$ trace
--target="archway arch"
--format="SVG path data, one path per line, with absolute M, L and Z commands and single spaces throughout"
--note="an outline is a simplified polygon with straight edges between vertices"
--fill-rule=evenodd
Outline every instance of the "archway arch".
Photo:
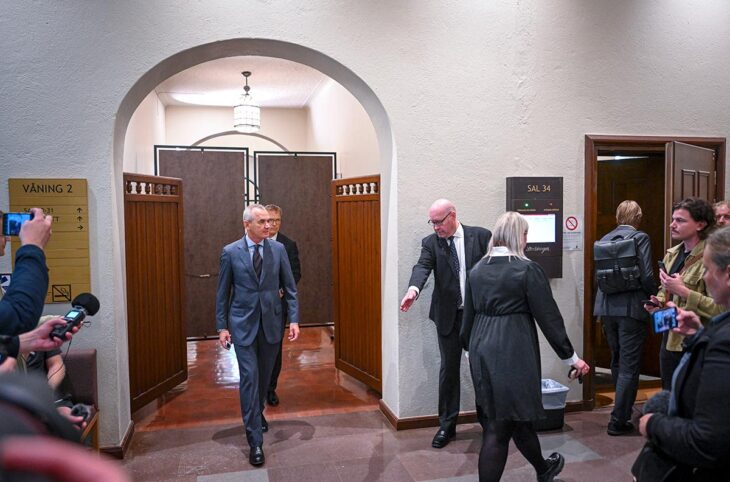
M 393 134 L 389 118 L 382 103 L 364 80 L 338 61 L 318 51 L 296 44 L 278 40 L 237 38 L 208 43 L 179 52 L 165 59 L 146 72 L 132 87 L 123 98 L 116 113 L 113 137 L 113 222 L 118 235 L 113 238 L 116 268 L 122 274 L 115 301 L 120 310 L 120 319 L 124 320 L 124 326 L 117 326 L 117 332 L 126 330 L 126 287 L 124 234 L 124 195 L 122 178 L 125 136 L 133 113 L 151 91 L 164 80 L 193 66 L 216 59 L 249 55 L 279 58 L 303 64 L 318 70 L 340 84 L 353 95 L 364 108 L 374 128 L 379 147 L 381 182 L 381 291 L 382 320 L 398 320 L 397 291 L 397 264 L 396 153 Z M 383 355 L 383 399 L 389 406 L 397 406 L 397 323 L 382 323 Z M 127 345 L 119 347 L 122 357 L 127 358 Z

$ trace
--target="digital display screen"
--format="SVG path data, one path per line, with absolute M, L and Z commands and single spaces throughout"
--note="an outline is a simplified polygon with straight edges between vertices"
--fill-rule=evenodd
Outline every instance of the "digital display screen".
M 529 227 L 528 231 L 527 240 L 528 243 L 553 243 L 556 241 L 555 222 L 555 214 L 524 214 L 523 216 L 527 219 Z
M 81 315 L 81 312 L 77 310 L 71 310 L 63 317 L 67 319 L 67 320 L 74 321 Z

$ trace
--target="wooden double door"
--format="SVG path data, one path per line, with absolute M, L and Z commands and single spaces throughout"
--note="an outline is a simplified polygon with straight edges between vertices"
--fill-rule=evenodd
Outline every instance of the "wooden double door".
M 615 211 L 619 203 L 627 199 L 635 200 L 641 206 L 643 214 L 641 229 L 650 235 L 655 274 L 658 281 L 656 261 L 662 259 L 667 249 L 673 245 L 669 232 L 672 204 L 688 197 L 699 197 L 713 203 L 724 196 L 724 139 L 710 138 L 697 138 L 676 140 L 669 138 L 586 136 L 586 207 L 585 224 L 586 228 L 585 247 L 585 352 L 587 361 L 598 367 L 610 367 L 611 353 L 600 326 L 592 315 L 596 289 L 593 274 L 592 243 L 616 227 Z M 647 323 L 648 334 L 642 357 L 641 374 L 659 377 L 659 350 L 662 336 L 653 333 Z
M 181 178 L 184 184 L 185 220 L 184 254 L 186 263 L 184 304 L 187 315 L 186 334 L 188 338 L 208 338 L 217 337 L 215 326 L 215 296 L 218 279 L 219 259 L 223 246 L 243 237 L 242 213 L 246 203 L 277 204 L 283 211 L 281 232 L 297 242 L 302 270 L 302 278 L 298 286 L 301 326 L 332 323 L 332 282 L 331 211 L 329 188 L 333 175 L 332 156 L 278 153 L 249 157 L 247 149 L 224 149 L 192 147 L 187 149 L 175 148 L 158 150 L 158 171 L 160 175 Z M 248 184 L 250 199 L 245 199 Z

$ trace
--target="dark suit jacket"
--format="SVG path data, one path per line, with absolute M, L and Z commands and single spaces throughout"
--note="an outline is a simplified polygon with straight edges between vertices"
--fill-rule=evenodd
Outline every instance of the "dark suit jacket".
M 653 261 L 649 236 L 643 232 L 639 231 L 634 237 L 637 245 L 639 266 L 641 277 L 642 290 L 638 290 L 606 295 L 598 288 L 594 308 L 594 316 L 604 316 L 627 317 L 639 320 L 645 320 L 649 315 L 644 309 L 641 301 L 649 298 L 649 296 L 657 293 L 657 286 L 653 274 Z M 609 240 L 619 235 L 626 236 L 637 231 L 633 227 L 621 225 L 604 236 L 601 240 Z
M 457 311 L 457 303 L 460 289 L 459 280 L 452 267 L 450 248 L 447 240 L 440 238 L 434 233 L 422 239 L 421 254 L 418 261 L 413 268 L 409 286 L 415 286 L 421 291 L 429 276 L 433 270 L 435 283 L 428 317 L 436 323 L 438 333 L 443 336 L 448 335 L 453 329 Z M 481 227 L 472 227 L 461 224 L 464 230 L 465 264 L 467 272 L 483 257 L 487 250 L 488 244 L 491 237 L 491 232 Z
M 282 308 L 278 289 L 283 288 L 291 322 L 298 323 L 298 306 L 296 296 L 296 287 L 284 246 L 276 241 L 264 240 L 263 267 L 260 281 L 256 276 L 245 238 L 243 238 L 224 247 L 220 260 L 220 269 L 216 300 L 216 329 L 229 329 L 234 344 L 248 346 L 253 343 L 261 326 L 269 344 L 279 343 L 283 337 Z
M 686 340 L 691 356 L 688 363 L 679 371 L 674 389 L 677 399 L 677 416 L 655 413 L 648 422 L 647 431 L 649 438 L 660 450 L 685 467 L 685 474 L 690 466 L 699 468 L 693 475 L 679 478 L 690 481 L 728 480 L 730 470 L 730 376 L 730 311 L 714 318 L 706 329 L 693 337 Z
M 285 246 L 295 283 L 298 284 L 301 278 L 301 269 L 298 248 L 296 242 L 279 231 L 276 240 Z
M 290 238 L 289 238 L 280 232 L 277 235 L 276 241 L 282 243 L 285 247 L 290 264 L 295 283 L 297 285 L 301 278 L 301 271 L 298 248 L 296 242 Z M 285 327 L 288 317 L 287 302 L 285 298 L 281 298 L 282 306 L 282 325 Z

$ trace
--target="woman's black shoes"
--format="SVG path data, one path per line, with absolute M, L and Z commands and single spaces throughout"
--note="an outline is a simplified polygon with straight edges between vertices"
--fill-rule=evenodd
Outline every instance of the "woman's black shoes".
M 542 474 L 538 474 L 537 479 L 538 482 L 552 482 L 555 476 L 559 474 L 562 470 L 565 462 L 564 457 L 560 454 L 554 451 L 545 461 L 549 468 Z

